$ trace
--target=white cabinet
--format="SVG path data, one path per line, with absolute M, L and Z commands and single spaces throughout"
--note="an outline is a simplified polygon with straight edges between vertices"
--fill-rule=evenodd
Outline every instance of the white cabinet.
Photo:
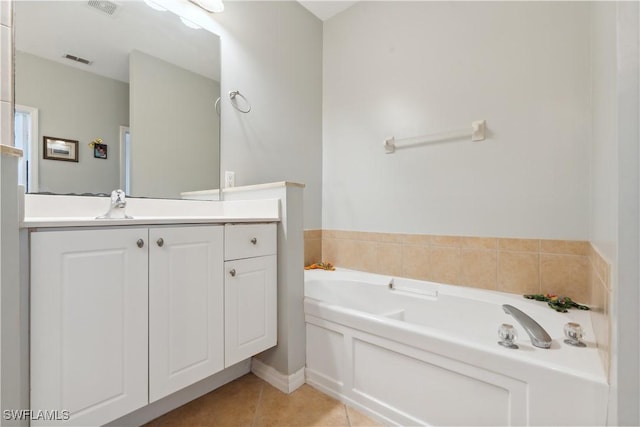
M 275 345 L 277 338 L 276 224 L 231 225 L 131 227 L 82 230 L 39 231 L 31 233 L 31 359 L 31 410 L 70 411 L 70 420 L 32 420 L 33 425 L 102 425 L 197 382 Z
M 222 272 L 223 266 L 223 227 L 207 226 L 203 227 L 168 228 L 154 228 L 149 231 L 150 248 L 149 275 L 149 402 L 157 400 L 223 369 L 224 365 L 223 338 L 224 333 Z
M 31 409 L 70 410 L 71 419 L 60 424 L 83 425 L 101 425 L 222 370 L 224 365 L 223 286 L 223 226 L 194 226 L 33 232 L 31 236 Z M 43 420 L 42 425 L 51 425 L 51 420 Z
M 94 231 L 59 231 L 31 233 L 31 406 L 32 410 L 69 410 L 74 425 L 100 425 L 147 404 L 147 321 L 147 230 L 138 228 Z M 50 420 L 33 421 L 31 425 L 52 425 Z M 146 244 L 142 248 L 138 247 L 138 240 Z
M 258 224 L 256 225 L 226 225 L 225 231 L 225 366 L 227 367 L 276 345 L 277 341 L 277 285 L 276 224 Z

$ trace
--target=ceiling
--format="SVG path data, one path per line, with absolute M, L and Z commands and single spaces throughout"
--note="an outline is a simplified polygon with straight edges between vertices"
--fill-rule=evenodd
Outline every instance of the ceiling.
M 86 1 L 18 1 L 14 3 L 15 17 L 15 49 L 76 68 L 125 82 L 129 81 L 129 53 L 135 49 L 218 81 L 220 77 L 219 38 L 206 30 L 187 28 L 174 13 L 153 10 L 141 1 L 118 1 L 115 13 L 108 15 L 87 4 L 91 2 Z M 62 58 L 66 53 L 93 61 L 89 66 Z
M 345 1 L 323 0 L 317 0 L 313 1 L 305 0 L 298 0 L 301 5 L 303 6 L 320 19 L 324 21 L 345 10 L 355 4 L 358 1 Z

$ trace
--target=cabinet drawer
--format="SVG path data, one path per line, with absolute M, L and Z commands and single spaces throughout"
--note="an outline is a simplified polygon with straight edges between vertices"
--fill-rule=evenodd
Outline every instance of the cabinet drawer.
M 225 225 L 225 260 L 229 260 L 276 254 L 277 249 L 276 224 L 245 224 L 235 225 L 229 224 Z

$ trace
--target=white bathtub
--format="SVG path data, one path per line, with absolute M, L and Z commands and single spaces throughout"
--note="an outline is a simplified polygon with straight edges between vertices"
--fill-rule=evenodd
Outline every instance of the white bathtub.
M 608 385 L 596 345 L 588 312 L 576 310 L 563 314 L 549 309 L 545 303 L 527 300 L 518 295 L 395 278 L 393 290 L 389 288 L 391 277 L 346 270 L 331 272 L 314 270 L 305 272 L 305 311 L 307 342 L 306 378 L 309 384 L 349 404 L 387 424 L 406 425 L 606 425 Z M 528 336 L 514 318 L 504 313 L 501 304 L 510 304 L 522 310 L 543 326 L 554 340 L 550 349 L 533 348 Z M 584 327 L 586 348 L 571 347 L 563 343 L 563 325 L 568 322 L 578 322 Z M 519 349 L 513 350 L 497 345 L 497 329 L 501 323 L 510 323 L 517 328 Z

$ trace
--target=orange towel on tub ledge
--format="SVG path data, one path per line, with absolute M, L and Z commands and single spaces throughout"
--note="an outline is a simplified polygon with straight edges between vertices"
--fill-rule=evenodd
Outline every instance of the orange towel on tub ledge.
M 315 263 L 305 267 L 304 266 L 305 270 L 320 269 L 331 271 L 335 271 L 335 268 L 331 263 L 327 262 L 318 262 L 320 263 Z

